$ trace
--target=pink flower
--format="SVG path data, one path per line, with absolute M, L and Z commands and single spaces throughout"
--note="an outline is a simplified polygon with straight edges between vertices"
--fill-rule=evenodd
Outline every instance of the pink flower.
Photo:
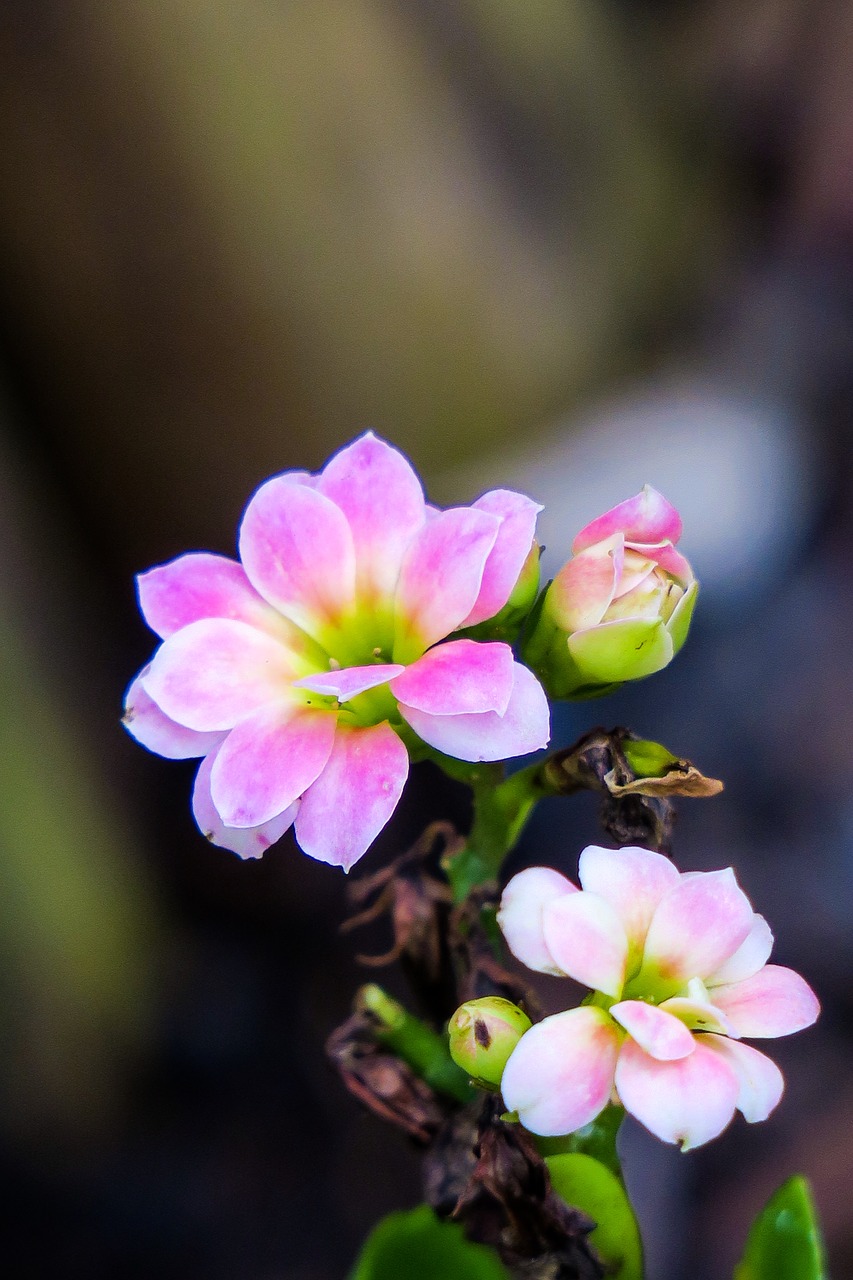
M 549 670 L 547 684 L 557 696 L 568 696 L 579 689 L 611 685 L 646 676 L 665 668 L 686 639 L 698 589 L 689 564 L 675 546 L 682 532 L 679 513 L 656 491 L 647 485 L 641 492 L 587 525 L 573 541 L 573 557 L 558 573 L 548 591 L 538 624 L 527 651 Z
M 422 743 L 466 761 L 499 760 L 535 751 L 549 741 L 549 711 L 541 685 L 505 644 L 445 637 L 495 616 L 508 600 L 532 547 L 538 506 L 521 494 L 498 489 L 468 507 L 438 511 L 426 505 L 419 479 L 404 456 L 369 432 L 333 456 L 319 475 L 290 471 L 266 481 L 250 500 L 239 533 L 240 562 L 207 553 L 191 553 L 139 576 L 138 585 L 141 612 L 163 642 L 127 691 L 125 723 L 138 741 L 167 758 L 204 757 L 195 783 L 194 814 L 210 840 L 245 857 L 258 857 L 293 824 L 301 848 L 314 858 L 348 868 L 364 853 L 396 808 L 408 773 L 408 747 Z
M 617 1100 L 655 1135 L 686 1150 L 719 1135 L 739 1108 L 749 1123 L 765 1119 L 781 1099 L 783 1076 L 772 1061 L 740 1039 L 787 1035 L 811 1025 L 819 1012 L 817 998 L 802 978 L 790 969 L 766 963 L 774 940 L 765 919 L 754 912 L 731 871 L 680 874 L 664 856 L 635 846 L 612 850 L 589 845 L 579 857 L 581 890 L 554 869 L 531 868 L 514 877 L 505 889 L 498 920 L 512 952 L 531 969 L 570 977 L 595 991 L 583 1006 L 548 1017 L 524 1034 L 507 1063 L 501 1084 L 505 1103 L 534 1134 L 568 1134 L 588 1123 L 612 1100 Z

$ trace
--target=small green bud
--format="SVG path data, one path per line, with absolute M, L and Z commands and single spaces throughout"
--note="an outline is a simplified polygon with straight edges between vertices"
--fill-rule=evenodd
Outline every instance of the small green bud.
M 522 1036 L 533 1024 L 522 1010 L 504 998 L 494 996 L 468 1001 L 458 1008 L 449 1023 L 450 1054 L 453 1059 L 471 1078 L 473 1082 L 487 1089 L 498 1089 L 505 1065 Z

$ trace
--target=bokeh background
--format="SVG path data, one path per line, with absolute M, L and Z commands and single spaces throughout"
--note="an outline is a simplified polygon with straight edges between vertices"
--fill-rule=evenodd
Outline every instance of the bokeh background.
M 593 723 L 628 723 L 727 780 L 722 798 L 682 804 L 676 853 L 685 868 L 732 864 L 778 933 L 778 958 L 806 972 L 825 1004 L 819 1028 L 774 1048 L 789 1081 L 781 1110 L 756 1131 L 739 1122 L 713 1146 L 684 1158 L 626 1125 L 626 1162 L 642 1210 L 652 1280 L 728 1278 L 752 1215 L 783 1176 L 800 1169 L 814 1181 L 837 1278 L 853 1273 L 853 1058 L 851 1054 L 853 550 L 853 5 L 841 0 L 4 0 L 0 16 L 0 1175 L 1 1254 L 15 1277 L 340 1280 L 376 1216 L 419 1200 L 417 1161 L 401 1140 L 361 1114 L 325 1066 L 322 1045 L 363 976 L 337 927 L 345 911 L 345 878 L 283 845 L 247 866 L 199 837 L 187 810 L 192 768 L 144 754 L 117 725 L 122 689 L 153 646 L 135 610 L 132 573 L 194 547 L 230 552 L 246 496 L 270 472 L 311 465 L 369 425 L 407 450 L 441 503 L 513 483 L 547 504 L 543 530 L 553 568 L 581 523 L 649 480 L 683 509 L 686 547 L 705 585 L 693 638 L 671 670 L 603 702 L 560 710 L 554 740 L 564 745 Z M 375 870 L 437 813 L 465 820 L 464 800 L 425 767 L 365 866 Z M 596 828 L 591 805 L 545 805 L 521 854 L 568 869 Z

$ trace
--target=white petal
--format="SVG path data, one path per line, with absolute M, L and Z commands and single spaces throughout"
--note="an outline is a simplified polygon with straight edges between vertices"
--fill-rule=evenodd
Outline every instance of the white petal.
M 564 896 L 545 906 L 543 913 L 543 925 L 546 944 L 556 962 L 568 976 L 585 985 L 616 998 L 620 996 L 624 982 L 628 952 L 628 939 L 619 917 L 610 905 L 596 895 L 585 892 Z
M 565 895 L 578 893 L 577 888 L 565 877 L 555 870 L 544 867 L 531 867 L 519 873 L 510 880 L 503 893 L 497 920 L 511 952 L 529 968 L 539 972 L 563 975 L 563 971 L 555 961 L 546 943 L 543 929 L 542 914 L 546 905 Z

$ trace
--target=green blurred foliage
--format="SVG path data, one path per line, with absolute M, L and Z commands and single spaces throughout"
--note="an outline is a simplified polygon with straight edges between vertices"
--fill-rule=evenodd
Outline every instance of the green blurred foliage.
M 800 1175 L 789 1179 L 777 1190 L 757 1217 L 751 1229 L 743 1259 L 735 1269 L 734 1280 L 827 1280 L 823 1247 L 815 1210 L 807 1182 Z
M 0 760 L 0 841 L 0 898 L 4 1047 L 0 1062 L 3 1128 L 58 1139 L 64 1131 L 108 1125 L 113 1109 L 116 1072 L 144 1035 L 150 1012 L 154 930 L 146 884 L 131 856 L 139 848 L 76 730 L 73 714 L 55 677 L 34 664 L 22 634 L 0 599 Z
M 680 105 L 668 99 L 651 43 L 626 29 L 615 7 L 595 0 L 466 0 L 422 9 L 367 1 L 145 0 L 130 6 L 84 0 L 53 11 L 53 27 L 0 44 L 0 227 L 15 265 L 10 284 L 25 340 L 50 346 L 47 387 L 65 405 L 64 446 L 92 496 L 103 528 L 143 564 L 157 551 L 228 538 L 244 495 L 266 474 L 290 465 L 313 465 L 365 425 L 392 436 L 433 473 L 513 442 L 637 359 L 643 328 L 678 306 L 713 264 L 720 242 L 719 201 L 707 150 L 682 143 Z M 141 493 L 150 497 L 128 522 L 127 496 Z

